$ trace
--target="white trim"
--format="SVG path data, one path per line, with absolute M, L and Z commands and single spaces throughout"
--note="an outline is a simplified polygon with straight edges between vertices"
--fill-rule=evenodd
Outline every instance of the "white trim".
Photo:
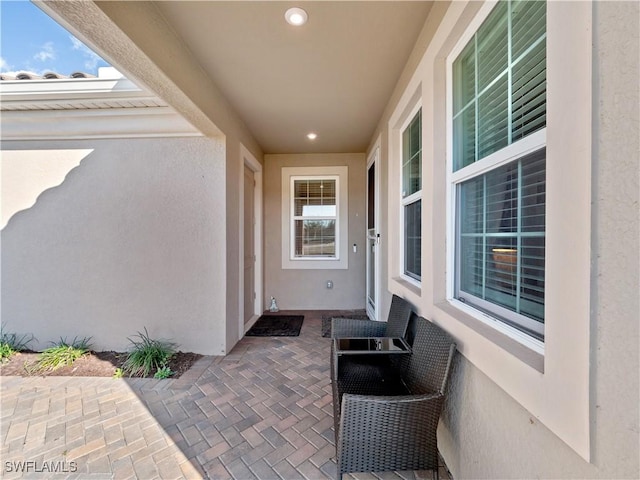
M 594 406 L 590 394 L 590 344 L 592 279 L 591 264 L 591 193 L 592 103 L 584 100 L 593 98 L 592 46 L 593 10 L 590 2 L 547 2 L 547 118 L 549 127 L 546 132 L 547 166 L 547 203 L 545 333 L 544 357 L 537 354 L 534 346 L 525 347 L 481 323 L 446 300 L 449 292 L 437 291 L 433 303 L 418 308 L 428 309 L 428 315 L 457 339 L 459 350 L 470 362 L 583 458 L 588 462 L 591 457 L 591 424 Z M 448 75 L 446 59 L 465 34 L 463 30 L 483 7 L 474 2 L 452 2 L 411 82 L 412 86 L 435 68 L 440 79 Z M 446 230 L 436 241 L 447 241 L 451 228 L 451 215 L 434 214 L 435 225 L 446 225 Z M 447 81 L 440 89 L 428 93 L 435 97 L 445 94 L 447 112 L 442 119 L 451 118 L 451 98 Z M 452 267 L 447 255 L 447 263 L 434 272 L 436 282 L 444 282 Z M 445 181 L 448 171 L 443 168 L 433 182 Z M 445 194 L 446 202 L 451 203 L 451 188 Z M 448 149 L 450 130 L 447 124 L 446 145 Z
M 467 45 L 479 29 L 482 24 L 499 2 L 498 0 L 487 0 L 482 5 L 471 22 L 468 25 L 464 32 L 460 37 L 456 44 L 451 51 L 446 59 L 447 63 L 447 72 L 451 71 L 451 65 Z
M 144 108 L 132 108 L 85 110 L 76 110 L 2 111 L 2 140 L 39 140 L 125 138 L 202 136 L 203 135 L 170 107 L 148 107 Z
M 455 184 L 461 183 L 469 179 L 474 178 L 496 168 L 541 149 L 546 145 L 546 127 L 495 152 L 469 165 L 454 172 L 452 170 L 453 163 L 452 152 L 452 139 L 449 134 L 452 129 L 448 129 L 447 167 L 450 174 L 450 181 Z
M 134 98 L 146 98 L 158 101 L 158 97 L 142 89 L 126 78 L 115 79 L 93 78 L 71 78 L 65 79 L 19 80 L 4 80 L 0 82 L 0 101 L 4 105 L 11 103 L 16 103 L 36 101 L 44 101 L 59 102 L 69 100 L 89 99 L 96 100 L 109 100 L 117 98 L 122 98 L 130 100 Z
M 400 222 L 398 230 L 400 255 L 399 277 L 420 289 L 421 288 L 422 280 L 422 274 L 419 280 L 405 273 L 405 268 L 406 261 L 405 254 L 405 207 L 419 201 L 423 202 L 423 165 L 421 165 L 421 183 L 420 190 L 407 196 L 403 196 L 404 192 L 403 161 L 403 137 L 404 133 L 416 116 L 422 109 L 422 98 L 418 97 L 409 111 L 407 117 L 403 119 L 401 126 L 397 131 L 399 146 L 399 150 L 397 153 L 399 161 L 399 174 L 400 210 L 399 214 Z M 422 139 L 424 138 L 423 131 L 423 125 L 421 120 L 421 129 L 420 134 L 421 140 L 421 164 L 424 160 Z M 421 205 L 421 216 L 424 216 L 424 205 Z M 421 219 L 421 230 L 424 225 L 423 219 Z
M 486 2 L 479 10 L 446 59 L 446 172 L 447 251 L 446 262 L 447 266 L 446 287 L 446 297 L 448 302 L 455 306 L 465 305 L 465 312 L 487 325 L 493 326 L 500 322 L 498 312 L 502 310 L 501 306 L 494 307 L 493 302 L 485 301 L 469 294 L 468 296 L 477 299 L 477 304 L 486 304 L 489 309 L 496 311 L 496 322 L 486 320 L 487 314 L 479 309 L 475 309 L 455 299 L 456 281 L 460 276 L 459 266 L 456 261 L 459 251 L 457 231 L 457 204 L 456 187 L 464 181 L 478 177 L 494 169 L 523 157 L 546 146 L 546 128 L 512 143 L 491 154 L 455 171 L 453 167 L 453 87 L 453 65 L 478 30 L 497 4 L 497 2 Z M 532 348 L 537 351 L 537 340 L 523 341 L 524 337 L 513 327 L 498 329 L 510 338 Z M 518 313 L 512 313 L 505 309 L 505 317 L 528 326 L 536 326 L 531 330 L 538 331 L 539 324 Z
M 378 236 L 376 246 L 376 251 L 373 265 L 375 281 L 375 288 L 372 290 L 375 297 L 375 304 L 374 309 L 370 308 L 368 298 L 365 298 L 365 302 L 367 313 L 373 320 L 380 321 L 381 285 L 381 262 L 380 207 L 380 173 L 381 169 L 380 165 L 381 139 L 379 135 L 373 146 L 373 153 L 368 157 L 367 164 L 367 190 L 372 187 L 368 183 L 368 174 L 369 170 L 373 165 L 375 181 L 373 186 L 375 198 L 374 205 L 374 216 L 375 232 Z M 370 265 L 369 231 L 368 224 L 365 224 L 365 231 L 367 239 L 365 243 L 367 251 L 366 256 L 366 282 L 365 297 L 367 297 L 369 291 Z M 368 222 L 369 210 L 368 196 L 367 198 L 366 217 L 366 222 Z
M 330 166 L 328 167 L 283 167 L 281 171 L 282 199 L 281 209 L 282 213 L 282 269 L 348 269 L 348 261 L 348 166 Z M 315 258 L 292 258 L 293 238 L 292 220 L 293 216 L 291 198 L 293 177 L 320 177 L 324 178 L 337 177 L 338 182 L 336 191 L 338 207 L 336 227 L 336 258 L 319 257 Z
M 239 182 L 239 270 L 239 292 L 244 292 L 244 253 L 245 249 L 244 242 L 244 170 L 245 166 L 253 171 L 255 183 L 254 190 L 254 215 L 255 219 L 254 232 L 254 253 L 255 257 L 254 272 L 254 289 L 255 293 L 254 308 L 250 321 L 245 324 L 244 299 L 243 295 L 239 295 L 239 334 L 241 339 L 257 319 L 263 310 L 263 207 L 262 203 L 263 177 L 262 166 L 255 157 L 244 145 L 240 143 L 240 160 L 239 165 L 240 169 Z
M 290 178 L 289 192 L 295 192 L 295 181 L 316 180 L 329 180 L 335 182 L 336 202 L 336 216 L 327 216 L 307 217 L 299 215 L 295 216 L 295 203 L 291 194 L 289 199 L 290 209 L 290 235 L 289 242 L 290 246 L 289 255 L 289 260 L 294 262 L 310 260 L 327 261 L 332 261 L 339 260 L 341 252 L 340 249 L 340 213 L 339 209 L 340 203 L 340 179 L 339 175 L 292 175 Z M 295 256 L 295 230 L 293 225 L 296 220 L 303 220 L 307 218 L 321 220 L 335 220 L 335 254 L 332 256 L 316 256 L 311 255 Z

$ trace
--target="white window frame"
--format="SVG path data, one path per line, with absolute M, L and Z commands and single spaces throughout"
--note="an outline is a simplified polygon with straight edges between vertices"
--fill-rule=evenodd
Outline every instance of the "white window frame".
M 295 215 L 295 196 L 293 192 L 290 196 L 290 209 L 291 207 L 290 226 L 290 260 L 334 260 L 339 259 L 340 255 L 339 243 L 340 221 L 338 207 L 340 203 L 340 194 L 339 190 L 340 180 L 338 175 L 328 175 L 326 176 L 290 176 L 290 193 L 295 191 L 295 183 L 298 181 L 324 181 L 335 182 L 335 215 L 319 215 L 315 216 L 309 215 Z M 295 247 L 295 221 L 305 221 L 306 220 L 333 220 L 335 223 L 335 250 L 333 255 L 311 255 L 297 254 Z
M 418 201 L 422 201 L 421 212 L 424 212 L 423 190 L 424 186 L 423 175 L 424 168 L 421 166 L 420 190 L 410 195 L 404 197 L 403 154 L 403 137 L 404 133 L 416 116 L 422 109 L 422 103 L 419 99 L 408 113 L 398 130 L 398 136 L 399 150 L 398 154 L 399 162 L 399 188 L 400 196 L 399 209 L 400 207 L 399 216 L 400 222 L 399 229 L 400 265 L 399 264 L 400 276 L 402 279 L 419 288 L 421 287 L 422 277 L 418 278 L 408 274 L 406 271 L 406 255 L 405 246 L 406 242 L 405 233 L 405 207 Z M 423 146 L 421 143 L 421 163 L 423 160 Z M 421 242 L 422 238 L 423 223 L 421 220 Z M 422 140 L 424 137 L 421 127 L 420 135 Z
M 471 375 L 488 377 L 483 384 L 509 406 L 509 396 L 523 408 L 508 407 L 524 422 L 529 416 L 550 430 L 586 461 L 591 460 L 592 428 L 595 412 L 592 378 L 591 325 L 593 289 L 592 250 L 592 151 L 596 138 L 593 125 L 594 94 L 593 41 L 595 22 L 593 5 L 588 2 L 547 2 L 547 157 L 545 267 L 545 340 L 543 348 L 537 349 L 528 344 L 530 336 L 514 331 L 508 335 L 499 330 L 505 325 L 487 316 L 485 322 L 477 320 L 478 310 L 452 305 L 448 298 L 450 291 L 452 232 L 446 158 L 448 145 L 446 59 L 462 36 L 471 37 L 481 23 L 475 17 L 494 4 L 461 1 L 438 5 L 442 19 L 400 98 L 388 123 L 389 137 L 390 218 L 388 227 L 397 230 L 398 173 L 397 158 L 397 129 L 413 99 L 420 97 L 431 99 L 423 108 L 423 160 L 425 187 L 434 198 L 424 210 L 429 232 L 424 240 L 425 268 L 422 290 L 416 293 L 399 277 L 396 245 L 389 249 L 390 291 L 409 297 L 419 313 L 445 329 L 457 340 L 459 352 L 472 367 Z
M 283 167 L 281 175 L 282 183 L 282 269 L 348 269 L 348 166 L 336 166 L 334 167 Z M 327 179 L 336 181 L 336 249 L 335 256 L 295 256 L 295 220 L 300 217 L 294 217 L 294 181 L 306 179 L 314 180 Z
M 446 92 L 447 146 L 446 150 L 447 176 L 447 221 L 448 243 L 446 296 L 449 303 L 456 308 L 524 345 L 539 354 L 544 355 L 544 342 L 503 321 L 503 319 L 519 320 L 526 324 L 526 317 L 500 308 L 497 304 L 491 306 L 494 312 L 503 311 L 500 319 L 497 313 L 492 314 L 456 299 L 456 282 L 459 277 L 457 257 L 459 251 L 457 225 L 457 189 L 460 184 L 483 175 L 490 171 L 525 157 L 546 147 L 546 127 L 515 142 L 454 172 L 453 104 L 453 64 L 499 2 L 489 2 L 482 6 L 478 13 L 446 59 Z

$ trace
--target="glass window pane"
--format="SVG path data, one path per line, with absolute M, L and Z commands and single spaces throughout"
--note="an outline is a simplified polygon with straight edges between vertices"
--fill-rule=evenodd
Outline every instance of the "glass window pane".
M 483 158 L 505 147 L 509 144 L 509 115 L 508 76 L 505 74 L 488 89 L 479 96 L 478 101 L 478 121 L 480 122 L 478 130 L 478 159 Z
M 476 161 L 476 113 L 475 102 L 472 106 L 465 109 L 454 119 L 453 126 L 453 165 L 454 172 L 471 164 Z
M 522 170 L 521 215 L 522 232 L 545 232 L 546 184 L 546 179 L 545 158 L 543 154 L 532 157 L 527 162 L 523 162 Z
M 512 128 L 513 142 L 543 128 L 546 126 L 546 42 L 542 41 L 524 56 L 513 68 L 512 81 Z
M 454 61 L 452 67 L 453 105 L 453 167 L 455 172 L 546 126 L 546 3 L 535 1 L 506 1 L 502 0 L 490 13 L 472 39 Z
M 477 236 L 463 236 L 460 241 L 459 264 L 460 262 L 460 290 L 481 298 L 483 297 L 484 275 L 484 250 L 483 245 L 484 241 L 483 237 Z
M 306 205 L 307 205 L 308 201 L 309 200 L 296 198 L 295 200 L 294 198 L 294 216 L 299 216 L 303 215 L 303 210 Z
M 421 190 L 421 111 L 419 111 L 403 133 L 403 165 L 402 169 L 403 179 L 403 198 Z
M 460 228 L 462 234 L 475 234 L 484 232 L 484 177 L 479 177 L 466 182 L 460 186 L 460 202 L 463 206 L 460 210 L 461 219 Z
M 321 183 L 321 187 L 323 192 L 322 195 L 323 198 L 332 198 L 335 202 L 336 192 L 336 180 L 323 180 Z
M 511 2 L 512 28 L 512 59 L 515 61 L 524 53 L 535 40 L 545 35 L 546 31 L 546 2 L 541 1 L 519 0 L 515 0 Z
M 535 237 L 522 239 L 521 270 L 521 285 L 520 289 L 521 301 L 520 313 L 543 323 L 544 319 L 545 257 L 545 237 Z
M 494 170 L 490 172 L 486 175 L 486 224 L 485 228 L 488 233 L 511 233 L 517 231 L 518 225 L 518 161 Z
M 421 278 L 421 201 L 419 200 L 404 206 L 404 214 L 405 252 L 405 274 L 417 279 Z
M 485 266 L 486 272 L 486 300 L 509 309 L 516 312 L 517 300 L 517 260 L 518 255 L 517 244 L 517 239 L 514 237 L 500 238 L 492 238 L 487 247 L 487 261 Z
M 490 306 L 495 305 L 513 312 L 544 323 L 545 222 L 545 182 L 546 172 L 545 149 L 537 152 L 464 182 L 458 185 L 458 200 L 457 204 L 458 234 L 456 297 L 474 305 L 474 297 L 482 301 L 478 307 L 502 316 Z
M 546 151 L 542 150 L 475 176 L 457 185 L 456 219 L 456 297 L 523 329 L 541 335 L 530 319 L 544 324 L 545 208 Z M 451 126 L 453 138 L 452 147 L 453 171 L 462 169 L 545 127 L 546 123 L 546 1 L 503 0 L 498 2 L 476 33 L 452 64 L 453 117 Z
M 297 220 L 294 222 L 295 234 L 295 256 L 335 256 L 336 251 L 335 220 Z
M 476 95 L 475 86 L 475 39 L 472 39 L 462 52 L 453 63 L 453 81 L 454 96 L 453 110 L 455 116 L 474 99 Z
M 477 35 L 477 57 L 478 93 L 482 92 L 493 80 L 504 73 L 508 66 L 508 7 L 506 2 L 501 2 L 494 9 L 479 29 Z

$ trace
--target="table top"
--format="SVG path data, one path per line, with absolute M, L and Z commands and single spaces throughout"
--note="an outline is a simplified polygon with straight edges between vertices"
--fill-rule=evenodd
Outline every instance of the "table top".
M 337 354 L 360 354 L 364 353 L 371 354 L 375 353 L 386 354 L 395 353 L 402 354 L 411 353 L 411 348 L 403 338 L 397 337 L 362 337 L 358 338 L 335 338 L 335 350 Z

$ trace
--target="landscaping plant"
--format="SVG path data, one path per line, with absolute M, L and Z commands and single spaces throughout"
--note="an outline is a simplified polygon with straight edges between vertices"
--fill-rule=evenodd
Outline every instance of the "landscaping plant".
M 155 374 L 154 373 L 154 378 L 159 379 L 166 379 L 173 375 L 175 372 L 172 371 L 169 367 L 165 365 L 157 370 Z
M 34 367 L 35 371 L 55 370 L 64 366 L 72 365 L 74 361 L 90 352 L 91 346 L 90 342 L 91 337 L 85 337 L 79 340 L 75 337 L 72 342 L 68 342 L 65 338 L 61 338 L 59 342 L 53 346 L 46 349 L 39 354 L 38 359 Z
M 170 372 L 166 364 L 176 352 L 177 345 L 172 342 L 161 340 L 151 339 L 145 326 L 144 333 L 140 332 L 132 338 L 127 338 L 133 345 L 122 367 L 124 372 L 130 376 L 138 376 L 147 377 L 153 370 L 158 371 L 164 367 Z M 159 378 L 167 378 L 167 376 Z
M 28 349 L 28 344 L 36 338 L 31 334 L 19 335 L 15 333 L 7 333 L 4 329 L 4 325 L 0 325 L 0 361 L 2 362 L 6 361 L 17 352 L 23 351 Z

